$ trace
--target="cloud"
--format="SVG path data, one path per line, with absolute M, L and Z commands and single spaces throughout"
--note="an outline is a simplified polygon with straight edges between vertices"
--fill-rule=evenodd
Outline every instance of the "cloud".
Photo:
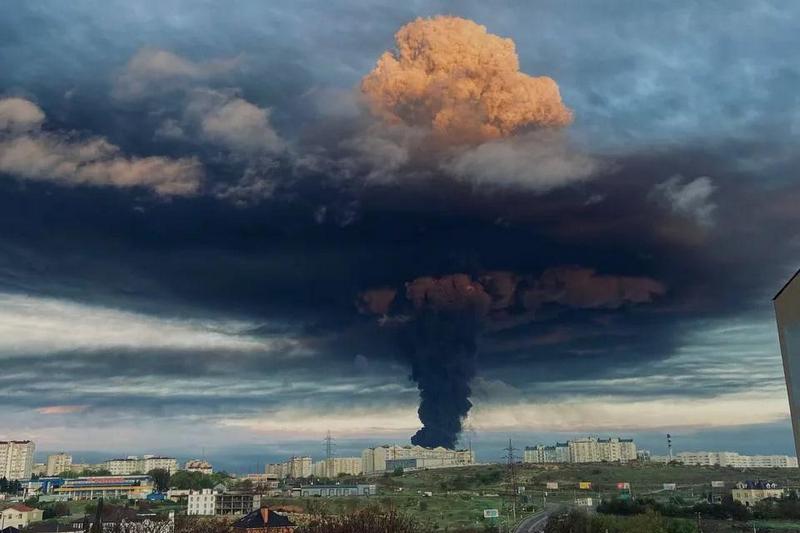
M 146 48 L 137 52 L 118 75 L 114 81 L 113 96 L 120 99 L 131 100 L 142 98 L 154 93 L 161 93 L 176 89 L 181 88 L 188 82 L 205 81 L 219 75 L 228 73 L 240 63 L 238 58 L 221 59 L 204 62 L 195 62 L 165 50 Z
M 7 104 L 5 100 L 0 100 L 0 108 L 15 109 L 18 116 L 28 117 L 28 127 L 23 131 L 16 130 L 4 135 L 0 134 L 0 172 L 22 179 L 49 181 L 73 185 L 113 186 L 121 188 L 146 187 L 163 196 L 185 196 L 198 192 L 202 175 L 202 165 L 194 158 L 175 159 L 161 156 L 141 157 L 132 157 L 124 155 L 119 148 L 101 137 L 78 138 L 67 132 L 48 132 L 38 129 L 38 124 L 31 120 L 38 116 L 30 108 L 18 103 Z M 21 115 L 19 109 L 27 109 Z
M 211 90 L 194 90 L 191 95 L 186 110 L 188 122 L 196 124 L 203 138 L 233 151 L 248 155 L 279 152 L 285 148 L 285 143 L 273 128 L 269 121 L 270 110 L 259 107 L 237 96 Z
M 566 139 L 552 132 L 537 131 L 509 138 L 490 141 L 471 148 L 456 151 L 452 157 L 444 161 L 442 168 L 449 173 L 476 185 L 488 187 L 517 187 L 543 193 L 562 186 L 585 181 L 607 167 L 603 162 L 571 147 Z
M 276 346 L 276 341 L 262 339 L 248 335 L 246 331 L 252 328 L 252 324 L 230 321 L 209 321 L 158 317 L 55 299 L 0 293 L 0 358 L 16 355 L 27 355 L 81 351 L 94 351 L 113 348 L 144 350 L 149 349 L 198 350 L 267 351 Z
M 35 104 L 25 99 L 20 98 L 11 97 L 0 99 L 0 133 L 4 131 L 19 132 L 29 131 L 37 128 L 41 125 L 45 118 L 44 112 Z
M 88 409 L 88 405 L 52 405 L 39 408 L 36 409 L 37 413 L 44 415 L 59 415 L 80 413 Z
M 440 139 L 455 143 L 480 141 L 508 136 L 526 127 L 558 127 L 571 123 L 572 113 L 563 105 L 557 84 L 550 77 L 531 77 L 519 71 L 519 63 L 513 41 L 488 33 L 485 27 L 463 18 L 439 16 L 428 19 L 418 19 L 402 27 L 396 34 L 397 53 L 387 52 L 382 55 L 373 71 L 363 78 L 361 88 L 372 112 L 388 122 L 431 128 Z
M 690 180 L 685 180 L 681 175 L 675 175 L 663 182 L 656 184 L 651 191 L 651 198 L 666 204 L 673 213 L 690 218 L 702 226 L 709 227 L 714 225 L 714 215 L 717 205 L 710 200 L 716 189 L 710 177 L 703 176 Z

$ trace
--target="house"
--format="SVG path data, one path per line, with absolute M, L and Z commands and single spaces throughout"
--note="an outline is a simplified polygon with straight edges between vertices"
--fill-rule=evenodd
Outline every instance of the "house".
M 35 522 L 41 521 L 43 516 L 43 510 L 33 508 L 24 504 L 18 503 L 4 509 L 0 513 L 0 523 L 2 528 L 12 527 L 22 529 Z
M 776 483 L 767 481 L 747 481 L 738 483 L 731 493 L 733 500 L 741 503 L 748 507 L 756 505 L 760 501 L 769 498 L 774 498 L 779 499 L 783 497 L 784 491 L 780 489 Z
M 275 512 L 265 507 L 255 510 L 238 520 L 233 524 L 233 528 L 238 532 L 249 533 L 293 533 L 298 526 L 293 523 L 284 515 Z

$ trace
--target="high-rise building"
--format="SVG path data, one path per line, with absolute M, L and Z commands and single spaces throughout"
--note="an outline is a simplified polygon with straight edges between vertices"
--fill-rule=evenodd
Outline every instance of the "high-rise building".
M 0 478 L 4 477 L 9 480 L 29 479 L 31 475 L 34 463 L 34 456 L 35 446 L 32 441 L 26 440 L 24 441 L 0 441 Z
M 313 472 L 312 464 L 312 458 L 309 456 L 297 456 L 291 458 L 285 462 L 281 463 L 277 463 L 267 464 L 265 470 L 266 474 L 274 475 L 281 479 L 290 478 L 306 478 L 311 476 Z
M 47 461 L 46 476 L 55 476 L 63 472 L 70 470 L 72 463 L 72 456 L 62 452 L 56 454 L 52 454 L 47 457 Z
M 331 478 L 339 476 L 340 474 L 357 475 L 362 472 L 362 461 L 361 457 L 330 457 L 332 458 L 322 460 L 313 464 L 313 475 L 320 477 L 326 477 Z
M 561 443 L 557 443 L 553 446 L 539 445 L 525 448 L 523 460 L 527 463 L 581 463 L 604 462 L 617 462 L 622 463 L 637 460 L 637 449 L 633 440 L 615 437 L 600 439 L 593 437 L 586 437 Z
M 796 454 L 800 457 L 800 271 L 798 271 L 786 284 L 775 297 L 773 302 L 776 314 L 777 324 L 790 409 L 795 445 Z

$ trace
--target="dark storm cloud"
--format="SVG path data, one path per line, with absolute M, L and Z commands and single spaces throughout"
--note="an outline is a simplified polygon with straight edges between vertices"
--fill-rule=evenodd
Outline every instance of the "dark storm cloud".
M 609 300 L 615 305 L 585 305 L 586 290 L 573 297 L 548 287 L 536 312 L 476 329 L 477 376 L 498 376 L 514 385 L 647 375 L 676 353 L 688 329 L 701 321 L 763 312 L 776 286 L 797 260 L 800 188 L 795 184 L 798 68 L 782 50 L 796 48 L 795 9 L 764 1 L 728 3 L 597 3 L 521 2 L 504 11 L 477 2 L 390 6 L 377 2 L 331 4 L 243 2 L 234 11 L 215 4 L 149 3 L 140 8 L 117 2 L 6 7 L 0 21 L 0 95 L 26 98 L 43 108 L 50 131 L 103 136 L 133 157 L 199 158 L 206 169 L 207 195 L 166 200 L 138 189 L 127 191 L 26 182 L 13 175 L 0 176 L 0 288 L 3 292 L 47 296 L 140 311 L 156 318 L 218 316 L 249 320 L 255 338 L 279 334 L 299 340 L 315 359 L 343 372 L 373 372 L 401 357 L 389 327 L 358 310 L 394 317 L 386 290 L 400 295 L 409 281 L 462 274 L 475 281 L 497 272 L 534 281 L 553 269 L 591 270 L 602 279 L 647 279 L 650 298 Z M 415 128 L 388 128 L 366 117 L 350 92 L 392 42 L 392 33 L 415 16 L 450 12 L 469 17 L 516 41 L 522 71 L 553 76 L 576 120 L 554 149 L 537 133 L 433 159 Z M 263 355 L 219 352 L 188 356 L 179 349 L 164 357 L 145 351 L 2 360 L 16 371 L 44 375 L 150 378 L 156 387 L 177 379 L 247 378 L 265 371 Z M 244 397 L 220 391 L 218 404 L 187 393 L 160 401 L 200 411 L 241 406 Z M 493 314 L 516 302 L 516 291 L 501 282 L 492 286 Z M 159 409 L 141 390 L 110 406 Z M 91 379 L 69 402 L 96 406 L 111 397 L 91 394 Z M 281 361 L 277 375 L 305 376 L 307 361 Z M 342 403 L 353 392 L 321 393 L 322 398 Z M 33 394 L 16 396 L 20 406 L 40 406 Z M 406 386 L 407 368 L 393 367 L 395 381 Z M 298 402 L 311 391 L 303 387 L 286 398 Z M 270 403 L 271 395 L 252 393 L 253 403 Z M 619 284 L 600 293 L 626 293 Z

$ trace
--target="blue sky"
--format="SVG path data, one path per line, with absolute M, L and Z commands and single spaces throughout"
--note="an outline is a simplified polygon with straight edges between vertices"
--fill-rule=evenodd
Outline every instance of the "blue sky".
M 481 455 L 497 459 L 507 434 L 523 445 L 583 434 L 630 434 L 657 453 L 664 433 L 679 435 L 678 446 L 758 453 L 793 453 L 788 408 L 770 298 L 800 264 L 797 205 L 798 69 L 794 56 L 800 7 L 788 2 L 745 1 L 707 2 L 384 2 L 239 2 L 234 9 L 212 2 L 94 2 L 6 7 L 0 21 L 0 390 L 0 438 L 33 438 L 41 449 L 106 454 L 156 452 L 208 456 L 234 470 L 300 449 L 318 455 L 328 428 L 347 446 L 407 440 L 418 428 L 419 387 L 427 387 L 433 404 L 448 406 L 448 392 L 468 387 L 465 427 Z M 462 16 L 515 43 L 521 73 L 552 77 L 575 121 L 557 131 L 528 130 L 469 146 L 437 146 L 427 123 L 386 124 L 368 110 L 358 87 L 405 23 L 437 15 Z M 421 307 L 406 289 L 415 282 L 430 283 L 427 303 L 456 275 L 464 275 L 472 290 L 485 291 L 491 307 L 463 331 L 448 310 Z M 363 298 L 377 289 L 394 291 L 390 305 L 376 314 Z M 425 370 L 449 376 L 436 386 L 423 385 Z M 464 340 L 456 355 L 430 346 Z M 510 300 L 503 300 L 500 281 L 512 280 Z

